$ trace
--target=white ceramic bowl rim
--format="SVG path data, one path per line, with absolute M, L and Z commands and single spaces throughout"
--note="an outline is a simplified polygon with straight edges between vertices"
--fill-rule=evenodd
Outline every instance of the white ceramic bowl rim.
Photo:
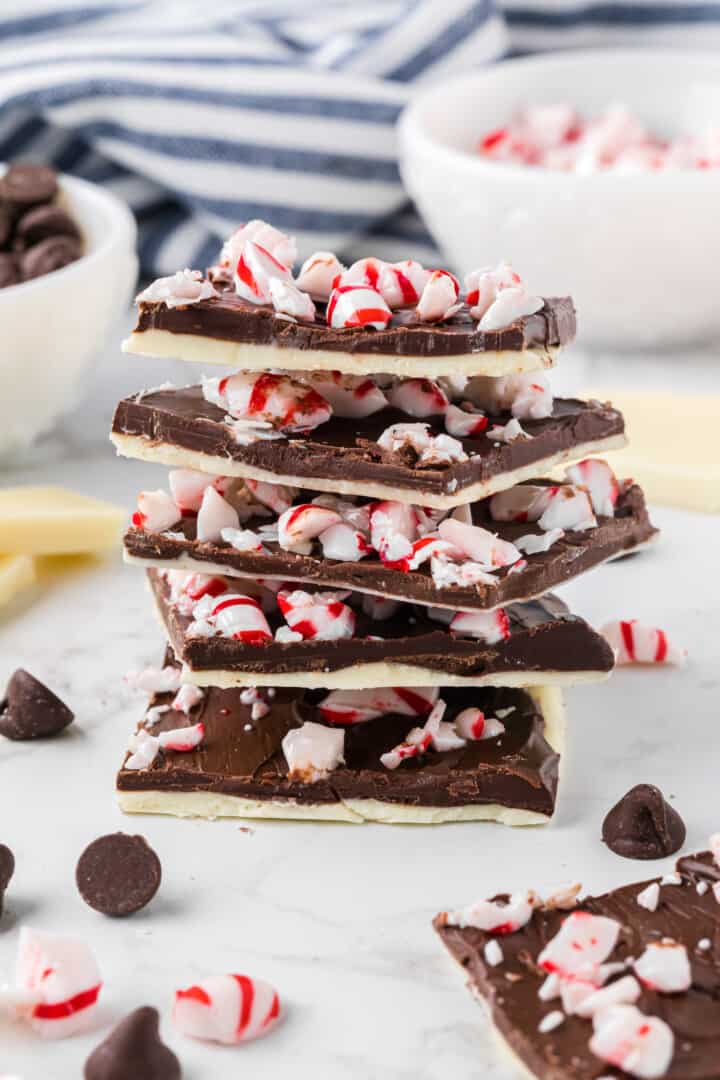
M 654 185 L 675 185 L 678 179 L 705 188 L 718 189 L 718 169 L 692 169 L 651 172 L 644 170 L 636 173 L 607 170 L 584 174 L 561 170 L 493 161 L 463 149 L 457 148 L 431 134 L 424 123 L 424 113 L 427 106 L 437 106 L 438 98 L 455 97 L 461 87 L 477 87 L 487 80 L 496 78 L 499 68 L 536 70 L 551 67 L 571 66 L 579 62 L 611 67 L 619 62 L 636 61 L 644 66 L 688 63 L 696 66 L 705 64 L 716 67 L 720 81 L 720 55 L 714 52 L 656 48 L 651 49 L 621 48 L 576 50 L 509 59 L 429 86 L 414 98 L 399 117 L 400 137 L 411 138 L 425 149 L 478 176 L 491 172 L 493 176 L 531 179 L 533 183 L 554 186 L 576 184 L 601 184 L 609 186 L 646 183 L 649 175 Z
M 122 238 L 130 238 L 130 247 L 134 246 L 136 231 L 135 220 L 129 208 L 117 196 L 98 185 L 82 179 L 61 173 L 58 178 L 61 193 L 66 193 L 77 201 L 94 204 L 105 217 L 109 229 L 100 242 L 68 265 L 28 281 L 15 284 L 0 290 L 0 303 L 7 301 L 21 290 L 25 292 L 41 288 L 49 282 L 58 280 L 61 276 L 67 278 L 76 273 L 82 273 L 88 264 L 98 260 Z M 0 164 L 0 176 L 5 170 L 6 166 Z

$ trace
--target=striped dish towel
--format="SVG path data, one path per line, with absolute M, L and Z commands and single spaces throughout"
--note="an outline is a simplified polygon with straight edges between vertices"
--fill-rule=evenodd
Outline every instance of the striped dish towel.
M 296 236 L 302 257 L 317 249 L 332 249 L 347 260 L 370 247 L 379 257 L 433 260 L 430 239 L 404 197 L 397 168 L 394 124 L 415 85 L 517 52 L 566 44 L 627 43 L 672 29 L 674 40 L 685 40 L 694 28 L 707 44 L 707 23 L 720 23 L 720 4 L 616 1 L 578 5 L 567 0 L 506 0 L 502 10 L 496 0 L 244 0 L 30 0 L 4 0 L 0 8 L 0 160 L 46 160 L 60 169 L 103 183 L 127 200 L 139 218 L 142 271 L 155 277 L 183 266 L 203 267 L 214 260 L 220 242 L 241 221 L 260 216 Z

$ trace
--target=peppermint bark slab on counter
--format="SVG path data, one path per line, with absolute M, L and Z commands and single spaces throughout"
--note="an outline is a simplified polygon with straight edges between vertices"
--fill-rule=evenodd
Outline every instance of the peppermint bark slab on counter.
M 598 517 L 596 527 L 562 531 L 547 550 L 529 552 L 521 559 L 529 537 L 536 538 L 540 547 L 549 537 L 536 522 L 495 520 L 492 507 L 501 496 L 474 504 L 467 511 L 472 524 L 496 534 L 502 541 L 514 545 L 521 540 L 515 563 L 497 567 L 493 573 L 467 574 L 467 584 L 463 583 L 463 562 L 439 562 L 431 556 L 411 570 L 407 560 L 382 560 L 374 548 L 369 548 L 362 534 L 358 534 L 368 550 L 353 562 L 326 557 L 320 538 L 313 541 L 311 554 L 300 554 L 283 548 L 277 539 L 267 539 L 263 531 L 276 516 L 260 505 L 258 516 L 243 517 L 241 540 L 248 540 L 248 532 L 256 532 L 261 549 L 240 550 L 224 540 L 198 541 L 198 513 L 187 513 L 165 531 L 154 531 L 146 526 L 132 527 L 124 537 L 126 560 L 140 565 L 173 568 L 243 578 L 262 578 L 305 583 L 320 587 L 346 588 L 382 597 L 459 610 L 493 609 L 512 602 L 535 598 L 609 559 L 635 550 L 657 534 L 650 522 L 641 488 L 634 485 L 620 490 L 612 517 Z M 304 491 L 295 495 L 294 505 L 311 515 L 315 493 Z M 433 550 L 431 541 L 418 534 L 419 558 Z M 549 482 L 535 480 L 522 488 L 529 493 L 531 487 L 550 490 Z M 363 502 L 354 503 L 349 512 L 355 522 L 363 512 Z M 468 571 L 479 565 L 466 557 Z M 329 497 L 320 500 L 327 507 Z
M 346 726 L 329 725 L 320 707 L 325 695 L 308 691 L 283 689 L 268 693 L 210 688 L 197 705 L 182 714 L 171 708 L 172 692 L 152 697 L 150 716 L 138 729 L 156 738 L 171 730 L 203 725 L 202 743 L 189 751 L 162 749 L 146 769 L 128 768 L 129 754 L 117 777 L 118 800 L 123 811 L 200 816 L 272 817 L 357 822 L 368 820 L 391 823 L 437 823 L 456 820 L 495 820 L 514 825 L 541 824 L 553 814 L 564 725 L 561 691 L 542 687 L 532 692 L 506 689 L 441 689 L 450 721 L 467 709 L 480 710 L 487 716 L 504 715 L 499 736 L 483 737 L 442 752 L 428 750 L 390 770 L 380 759 L 403 741 L 416 721 L 408 714 L 388 713 Z M 312 779 L 292 774 L 282 745 L 285 736 L 308 723 L 330 729 L 342 742 L 342 760 L 325 776 Z
M 600 896 L 581 899 L 573 912 L 541 904 L 533 894 L 499 897 L 437 916 L 434 925 L 447 949 L 467 973 L 469 988 L 487 1004 L 493 1024 L 521 1064 L 540 1080 L 594 1080 L 600 1076 L 659 1078 L 670 1080 L 717 1080 L 720 1075 L 720 868 L 710 851 L 678 859 L 675 873 L 619 888 Z M 572 896 L 566 892 L 557 902 L 572 907 Z
M 167 465 L 343 494 L 394 499 L 444 509 L 474 501 L 503 490 L 562 463 L 624 445 L 624 424 L 621 414 L 605 404 L 556 398 L 550 418 L 522 421 L 526 435 L 504 443 L 491 435 L 493 426 L 505 426 L 511 416 L 489 417 L 488 433 L 456 440 L 461 447 L 460 459 L 425 464 L 409 444 L 387 451 L 377 441 L 391 425 L 408 422 L 408 415 L 390 407 L 356 421 L 334 417 L 311 432 L 249 442 L 239 441 L 224 410 L 204 399 L 201 386 L 153 390 L 122 400 L 115 411 L 111 437 L 120 455 Z M 430 436 L 445 434 L 444 426 L 437 418 L 426 419 Z
M 493 612 L 449 613 L 440 622 L 419 605 L 393 605 L 390 616 L 355 595 L 319 593 L 316 606 L 307 606 L 312 595 L 302 591 L 276 596 L 257 586 L 253 595 L 238 594 L 236 580 L 220 579 L 199 583 L 200 600 L 188 602 L 188 591 L 196 584 L 185 575 L 174 581 L 169 573 L 152 569 L 147 572 L 159 614 L 177 658 L 184 662 L 184 681 L 203 686 L 301 686 L 335 688 L 462 685 L 566 685 L 605 678 L 613 667 L 613 652 L 603 638 L 554 596 Z M 451 619 L 460 623 L 448 630 Z M 482 619 L 480 630 L 473 623 Z
M 183 307 L 140 300 L 137 326 L 123 347 L 126 352 L 258 370 L 281 367 L 290 370 L 334 370 L 352 374 L 384 373 L 405 376 L 480 375 L 499 376 L 553 366 L 558 349 L 574 339 L 576 327 L 574 305 L 569 297 L 545 299 L 540 311 L 517 319 L 501 329 L 480 330 L 465 301 L 458 304 L 459 310 L 438 323 L 422 322 L 411 308 L 395 310 L 384 330 L 365 326 L 338 328 L 329 325 L 322 310 L 313 319 L 289 318 L 269 304 L 249 303 L 227 287 L 217 295 Z

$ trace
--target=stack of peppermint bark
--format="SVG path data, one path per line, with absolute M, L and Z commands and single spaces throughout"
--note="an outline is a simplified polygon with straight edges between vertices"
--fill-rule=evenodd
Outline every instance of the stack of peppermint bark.
M 124 544 L 128 561 L 146 567 L 150 589 L 168 640 L 164 666 L 143 679 L 154 696 L 132 739 L 117 781 L 121 805 L 126 811 L 401 822 L 493 819 L 517 825 L 547 821 L 555 807 L 563 729 L 562 686 L 606 677 L 614 662 L 608 643 L 548 590 L 609 559 L 637 548 L 654 536 L 640 489 L 588 455 L 624 444 L 623 418 L 607 404 L 553 398 L 545 373 L 576 329 L 571 299 L 534 297 L 508 265 L 469 273 L 463 291 L 453 275 L 408 261 L 390 264 L 370 256 L 345 269 L 331 252 L 316 253 L 294 277 L 295 242 L 269 225 L 255 220 L 235 231 L 206 275 L 190 270 L 156 281 L 138 297 L 139 319 L 125 351 L 204 364 L 208 372 L 197 385 L 144 391 L 119 403 L 111 435 L 120 454 L 171 467 L 167 490 L 142 492 Z M 544 479 L 552 468 L 574 461 L 561 482 Z

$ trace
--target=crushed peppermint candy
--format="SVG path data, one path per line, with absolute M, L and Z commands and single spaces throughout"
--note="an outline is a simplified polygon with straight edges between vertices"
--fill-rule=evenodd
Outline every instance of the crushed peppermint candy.
M 289 375 L 266 372 L 260 373 L 240 372 L 223 378 L 204 378 L 202 384 L 203 395 L 206 400 L 224 409 L 233 420 L 257 424 L 266 424 L 275 431 L 283 433 L 306 433 L 330 419 L 332 412 L 331 406 L 314 388 Z
M 152 736 L 145 728 L 141 727 L 131 735 L 128 744 L 129 755 L 125 762 L 123 767 L 132 771 L 139 771 L 147 769 L 153 764 L 159 752 L 160 746 L 159 740 L 156 736 Z
M 542 1034 L 548 1033 L 554 1030 L 564 1022 L 565 1018 L 565 1014 L 560 1010 L 553 1010 L 544 1016 L 538 1025 L 538 1031 Z
M 308 375 L 306 380 L 330 405 L 335 416 L 352 419 L 363 419 L 387 407 L 388 400 L 384 392 L 372 378 L 334 372 L 315 372 Z
M 406 448 L 412 449 L 418 457 L 419 464 L 435 465 L 466 461 L 468 457 L 459 441 L 447 435 L 431 435 L 428 424 L 420 423 L 397 423 L 386 428 L 378 438 L 377 443 L 381 448 L 391 453 L 396 453 Z
M 645 625 L 634 619 L 629 620 L 615 620 L 605 624 L 599 631 L 615 651 L 616 665 L 640 664 L 666 664 L 680 666 L 686 662 L 688 652 L 669 640 L 665 631 Z
M 615 511 L 615 505 L 620 493 L 620 486 L 613 471 L 605 461 L 597 459 L 586 459 L 567 468 L 565 475 L 569 482 L 576 486 L 585 488 L 589 494 L 594 512 L 599 516 L 612 517 Z
M 326 315 L 328 324 L 335 329 L 364 327 L 379 330 L 385 329 L 393 315 L 381 294 L 371 287 L 364 285 L 342 284 L 334 288 L 328 301 Z
M 137 295 L 135 303 L 162 303 L 168 308 L 183 307 L 219 296 L 212 283 L 203 277 L 202 272 L 185 269 L 170 276 L 156 279 L 142 292 Z
M 288 766 L 288 779 L 311 783 L 324 779 L 343 762 L 345 731 L 341 728 L 331 728 L 308 720 L 298 728 L 292 729 L 282 739 L 282 747 Z
M 158 742 L 160 747 L 165 750 L 170 750 L 178 752 L 188 752 L 197 748 L 203 741 L 205 734 L 205 726 L 201 722 L 190 726 L 161 732 L 158 736 Z
M 175 692 L 180 689 L 181 672 L 177 666 L 167 665 L 161 669 L 152 667 L 148 667 L 140 671 L 129 671 L 124 678 L 128 685 L 135 689 L 152 694 Z
M 172 497 L 166 492 L 161 490 L 142 491 L 138 497 L 137 509 L 132 516 L 132 525 L 137 528 L 146 529 L 153 532 L 163 532 L 171 528 L 181 520 L 182 513 Z
M 253 240 L 246 240 L 234 270 L 234 283 L 236 293 L 243 299 L 253 304 L 269 304 L 272 300 L 271 286 L 274 281 L 281 283 L 292 283 L 291 269 L 269 250 Z
M 668 1024 L 660 1018 L 643 1013 L 634 1005 L 624 1004 L 599 1011 L 593 1019 L 594 1032 L 589 1043 L 590 1050 L 597 1057 L 642 1080 L 653 1080 L 662 1076 L 666 1073 L 672 1059 L 674 1050 L 674 1035 Z
M 658 906 L 660 895 L 660 886 L 658 882 L 653 882 L 636 895 L 636 901 L 638 905 L 652 912 L 656 911 Z
M 335 280 L 346 270 L 334 253 L 324 251 L 317 251 L 304 262 L 296 279 L 297 288 L 308 294 L 315 300 L 327 300 L 334 286 Z
M 668 939 L 649 943 L 640 957 L 633 962 L 635 973 L 647 988 L 664 993 L 674 993 L 688 990 L 692 982 L 691 972 L 686 946 Z
M 524 927 L 530 920 L 538 902 L 536 895 L 530 890 L 526 892 L 513 894 L 505 900 L 480 900 L 461 909 L 445 913 L 442 919 L 444 925 L 457 927 L 462 929 L 473 928 L 498 935 L 510 934 Z
M 546 532 L 538 534 L 526 534 L 518 538 L 514 542 L 516 547 L 521 551 L 528 555 L 532 555 L 540 553 L 545 553 L 559 540 L 565 535 L 564 529 L 554 528 Z
M 558 932 L 547 944 L 538 957 L 538 965 L 547 972 L 558 974 L 561 978 L 576 977 L 591 979 L 597 969 L 608 957 L 615 947 L 622 925 L 616 920 L 602 916 L 596 916 L 583 911 L 573 911 L 563 922 Z
M 354 637 L 356 618 L 354 611 L 342 601 L 349 594 L 342 592 L 327 592 L 308 593 L 302 590 L 281 590 L 277 595 L 278 604 L 289 628 L 304 639 L 330 641 Z
M 511 443 L 519 438 L 528 439 L 532 438 L 522 427 L 518 419 L 513 418 L 504 425 L 495 425 L 486 432 L 489 439 L 498 443 Z
M 267 1034 L 276 1026 L 280 1018 L 280 1002 L 277 992 L 270 984 L 246 975 L 230 974 L 205 977 L 197 984 L 176 991 L 172 1017 L 174 1026 L 184 1035 L 196 1039 L 230 1045 L 247 1042 Z
M 554 403 L 549 381 L 543 373 L 531 372 L 497 377 L 485 376 L 475 376 L 468 381 L 464 393 L 471 403 L 493 414 L 509 411 L 512 417 L 521 420 L 532 420 L 545 419 L 553 414 Z
M 271 278 L 269 284 L 270 299 L 276 312 L 298 319 L 314 320 L 316 312 L 315 306 L 309 294 L 303 291 L 290 281 L 283 280 L 276 278 Z

